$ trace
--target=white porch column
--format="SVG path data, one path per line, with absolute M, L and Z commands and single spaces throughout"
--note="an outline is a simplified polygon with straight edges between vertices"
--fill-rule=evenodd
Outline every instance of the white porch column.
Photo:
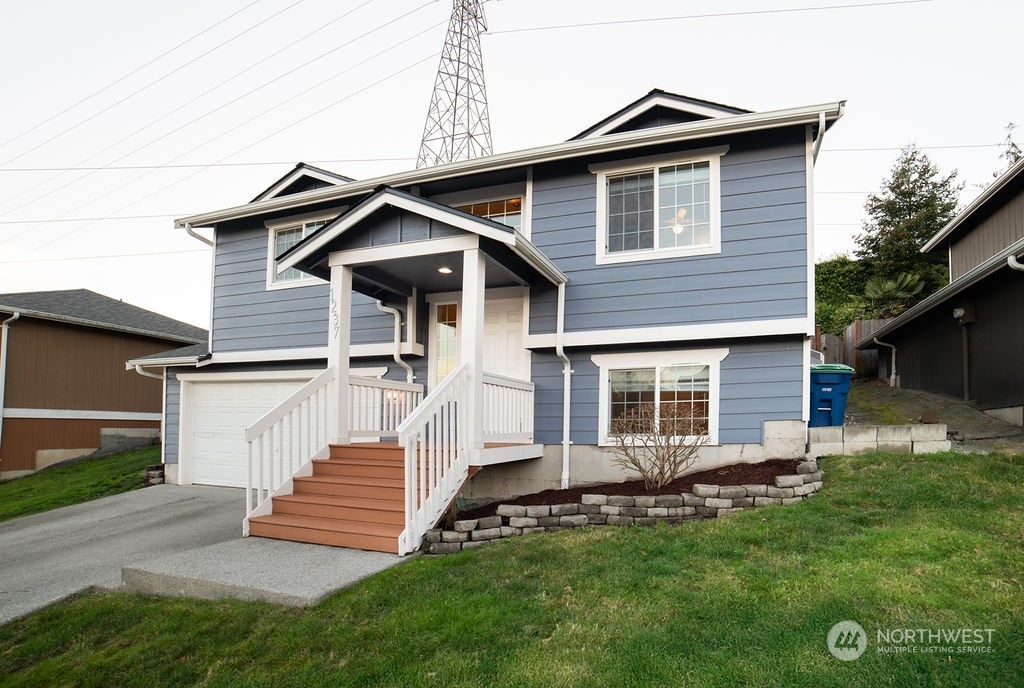
M 327 423 L 328 442 L 342 444 L 350 441 L 349 416 L 349 382 L 352 293 L 352 267 L 343 265 L 331 267 L 328 344 L 328 368 L 335 371 L 334 380 L 328 396 Z
M 483 426 L 482 408 L 483 404 L 483 345 L 482 341 L 484 318 L 485 282 L 486 259 L 484 253 L 478 248 L 464 250 L 463 258 L 462 311 L 459 326 L 459 347 L 463 363 L 468 363 L 471 383 L 464 400 L 467 409 L 466 418 L 470 432 L 466 445 L 474 455 L 483 448 L 482 432 Z

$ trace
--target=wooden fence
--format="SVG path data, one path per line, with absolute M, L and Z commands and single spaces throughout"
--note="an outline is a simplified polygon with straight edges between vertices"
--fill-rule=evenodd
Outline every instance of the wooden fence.
M 857 376 L 868 377 L 878 377 L 878 355 L 876 350 L 859 351 L 854 348 L 857 342 L 869 337 L 883 326 L 889 320 L 885 319 L 862 320 L 858 319 L 846 328 L 842 337 L 830 334 L 817 333 L 815 340 L 815 349 L 822 352 L 826 363 L 839 363 L 851 366 L 855 369 Z

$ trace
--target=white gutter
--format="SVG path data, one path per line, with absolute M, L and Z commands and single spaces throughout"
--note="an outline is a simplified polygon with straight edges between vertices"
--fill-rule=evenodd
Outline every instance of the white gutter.
M 393 315 L 395 324 L 394 345 L 394 352 L 393 357 L 396 363 L 406 370 L 407 383 L 413 383 L 414 379 L 414 373 L 412 367 L 401 359 L 401 347 L 402 343 L 401 334 L 401 314 L 399 310 L 384 305 L 382 301 L 377 300 L 376 305 L 379 311 Z
M 1011 254 L 1012 255 L 1007 256 L 1007 263 L 1010 268 L 1016 270 L 1020 271 L 1024 271 L 1024 264 L 1020 263 L 1015 255 Z
M 728 135 L 774 128 L 819 123 L 823 113 L 826 120 L 836 120 L 843 116 L 845 101 L 759 113 L 751 113 L 601 136 L 595 139 L 574 140 L 539 147 L 456 162 L 327 187 L 177 219 L 174 224 L 178 227 L 207 227 L 225 221 L 279 211 L 366 194 L 381 186 L 401 186 L 418 185 L 453 177 L 544 163 L 579 156 L 632 149 L 638 147 L 702 139 L 713 136 Z
M 557 286 L 558 292 L 557 300 L 556 337 L 555 352 L 563 363 L 563 420 L 561 489 L 569 488 L 570 450 L 571 441 L 570 436 L 571 376 L 572 372 L 570 360 L 564 352 L 565 282 L 559 282 Z
M 4 402 L 8 351 L 9 325 L 20 318 L 20 312 L 15 311 L 12 316 L 3 321 L 0 325 L 0 441 L 2 441 L 2 432 L 4 413 Z
M 184 228 L 187 234 L 199 240 L 205 244 L 209 246 L 214 246 L 214 242 L 210 239 L 204 236 L 197 233 L 192 227 L 191 223 L 185 223 Z
M 890 370 L 889 386 L 895 388 L 896 386 L 896 367 L 897 349 L 895 345 L 882 342 L 876 337 L 872 341 L 876 344 L 890 348 L 892 352 Z

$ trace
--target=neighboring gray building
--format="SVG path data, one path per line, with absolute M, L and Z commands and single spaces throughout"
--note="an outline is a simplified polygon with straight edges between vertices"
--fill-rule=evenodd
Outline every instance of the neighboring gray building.
M 1024 324 L 1024 275 L 1018 258 L 1024 255 L 1024 159 L 1003 174 L 923 247 L 922 251 L 949 250 L 950 284 L 888 323 L 870 338 L 856 344 L 859 349 L 879 349 L 881 378 L 892 377 L 895 350 L 895 379 L 901 387 L 958 396 L 990 414 L 1017 425 L 1024 425 L 1024 364 L 1020 355 Z
M 468 497 L 499 496 L 565 485 L 626 479 L 609 458 L 611 420 L 647 401 L 691 411 L 709 440 L 698 468 L 803 454 L 808 409 L 810 340 L 813 334 L 813 164 L 825 131 L 843 115 L 843 102 L 758 113 L 656 90 L 565 142 L 355 182 L 302 164 L 247 204 L 181 219 L 178 226 L 212 234 L 214 256 L 210 351 L 146 363 L 166 375 L 164 460 L 170 481 L 244 486 L 250 465 L 243 429 L 325 370 L 340 412 L 326 414 L 329 438 L 394 436 L 376 403 L 411 393 L 426 406 L 462 378 L 452 407 L 469 413 L 458 432 L 459 455 L 481 471 L 461 488 Z M 368 401 L 355 390 L 367 378 L 379 378 L 380 395 Z M 402 387 L 406 363 L 411 367 L 415 387 Z

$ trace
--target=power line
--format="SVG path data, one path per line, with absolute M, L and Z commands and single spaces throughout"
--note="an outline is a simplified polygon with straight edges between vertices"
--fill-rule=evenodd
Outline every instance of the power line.
M 165 213 L 161 214 L 140 215 L 124 216 L 107 216 L 91 218 L 73 218 L 18 220 L 0 220 L 0 225 L 27 224 L 43 224 L 73 222 L 90 222 L 112 220 L 128 220 L 185 217 L 190 213 Z
M 96 158 L 100 155 L 148 129 L 205 97 L 246 73 L 256 68 L 302 41 L 327 28 L 374 1 L 368 0 L 344 13 L 249 66 L 214 85 L 183 103 L 177 104 L 169 111 L 82 159 L 72 167 L 77 167 Z M 112 162 L 118 162 L 166 137 L 218 111 L 214 109 L 170 132 L 154 139 L 117 158 Z M 9 210 L 4 214 L 9 214 L 87 178 L 94 172 L 104 169 L 100 167 L 77 179 L 70 181 L 55 189 L 51 189 L 27 202 Z M 58 179 L 67 172 L 63 171 L 29 189 L 5 200 L 8 203 L 30 193 L 35 189 Z
M 175 169 L 223 167 L 271 166 L 294 165 L 296 160 L 285 160 L 281 161 L 262 161 L 227 163 L 204 163 L 182 164 L 105 166 L 99 167 L 41 167 L 19 168 L 0 168 L 0 172 L 23 172 L 74 171 L 114 171 L 160 169 Z M 344 159 L 322 160 L 309 160 L 308 163 L 317 165 L 371 162 L 385 162 L 412 161 L 416 159 L 412 156 L 398 157 L 348 158 Z
M 240 9 L 155 57 L 103 87 L 57 113 L 8 139 L 0 143 L 0 149 L 45 125 L 64 114 L 101 94 L 125 80 L 205 34 L 227 21 L 242 13 L 263 0 L 254 0 Z
M 219 111 L 242 100 L 252 94 L 372 34 L 433 4 L 429 0 L 414 9 L 387 21 L 285 72 L 206 112 L 120 156 L 111 162 L 118 162 L 185 129 Z M 94 174 L 90 172 L 81 177 L 46 192 L 23 204 L 8 210 L 3 214 L 7 215 L 60 191 Z M 256 116 L 239 125 L 232 125 L 232 131 L 278 108 L 289 104 L 296 98 L 312 91 L 316 87 L 305 90 L 288 98 L 281 98 L 276 105 L 264 110 Z M 317 86 L 322 85 L 335 78 L 368 61 L 364 60 L 321 82 Z M 188 151 L 192 152 L 220 138 L 223 132 Z M 405 40 L 410 40 L 434 28 L 429 27 Z M 402 44 L 397 44 L 373 56 L 375 57 Z M 26 193 L 40 187 L 44 183 L 40 183 L 29 189 Z M 181 159 L 185 154 L 174 157 L 170 162 Z M 23 193 L 13 198 L 21 197 Z
M 797 8 L 785 8 L 765 10 L 752 10 L 716 13 L 697 14 L 666 17 L 632 19 L 577 23 L 551 26 L 531 27 L 493 31 L 488 32 L 492 35 L 591 27 L 695 19 L 776 14 L 861 8 L 881 7 L 885 6 L 928 3 L 934 0 L 892 0 L 888 2 L 865 3 Z
M 207 253 L 209 249 L 186 249 L 180 250 L 133 253 L 99 255 L 56 258 L 13 260 L 8 260 L 0 261 L 0 264 L 15 264 L 38 263 L 63 262 L 78 261 L 99 260 L 132 257 L 159 256 L 196 253 Z
M 863 147 L 841 148 L 830 148 L 824 147 L 820 152 L 897 152 L 902 151 L 905 147 Z M 958 149 L 983 148 L 1002 147 L 1006 143 L 995 143 L 993 144 L 972 144 L 950 145 L 920 146 L 915 147 L 920 150 L 935 150 Z
M 402 68 L 307 115 L 300 118 L 229 154 L 217 162 L 221 161 L 246 150 L 304 121 L 320 114 L 358 95 L 427 61 L 438 57 L 439 53 L 432 53 L 426 57 L 418 60 Z M 153 192 L 113 211 L 117 213 L 168 189 L 205 170 L 199 170 L 160 188 Z M 37 248 L 43 248 L 82 230 L 86 229 L 102 219 L 102 218 L 58 236 L 37 246 Z M 16 239 L 31 231 L 33 227 L 12 238 Z M 114 192 L 112 191 L 95 198 L 100 198 Z M 392 46 L 379 54 L 398 46 Z M 182 155 L 194 152 L 190 150 Z
M 110 105 L 56 134 L 16 156 L 5 161 L 2 165 L 6 165 L 25 156 L 101 115 L 194 63 L 244 35 L 302 3 L 305 0 L 294 0 L 296 1 L 275 13 L 216 45 L 198 56 L 175 68 L 169 72 L 139 88 Z

